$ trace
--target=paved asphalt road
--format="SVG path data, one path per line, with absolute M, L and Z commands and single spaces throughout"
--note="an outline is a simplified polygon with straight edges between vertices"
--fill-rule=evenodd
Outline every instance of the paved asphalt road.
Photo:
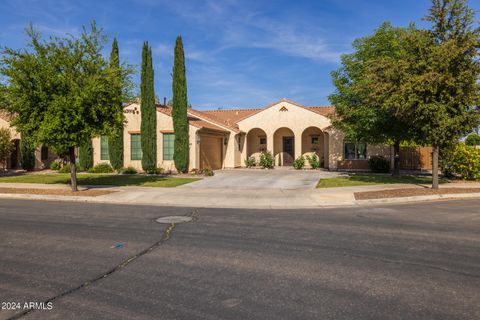
M 52 301 L 53 310 L 38 310 L 25 314 L 4 310 L 0 311 L 0 320 L 21 315 L 21 319 L 377 319 L 480 319 L 480 200 L 441 202 L 396 206 L 307 210 L 277 210 L 193 209 L 24 201 L 1 199 L 0 204 L 0 302 L 33 302 Z M 193 215 L 195 222 L 177 225 L 172 228 L 153 222 L 155 218 L 169 215 Z M 111 248 L 120 244 L 125 248 Z

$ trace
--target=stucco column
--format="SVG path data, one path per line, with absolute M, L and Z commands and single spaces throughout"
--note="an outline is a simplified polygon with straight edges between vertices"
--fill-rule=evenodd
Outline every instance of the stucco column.
M 248 145 L 248 141 L 247 138 L 248 134 L 246 134 L 242 137 L 243 136 L 239 136 L 239 138 L 243 143 L 240 156 L 240 165 L 241 167 L 245 167 L 245 158 L 246 160 L 248 156 L 247 149 Z
M 323 150 L 324 164 L 324 168 L 329 169 L 329 157 L 330 151 L 329 153 L 330 139 L 329 140 L 330 135 L 328 133 L 324 132 L 323 135 L 324 140 L 323 145 Z
M 302 131 L 298 132 L 294 132 L 295 136 L 294 149 L 294 160 L 302 155 Z
M 267 138 L 267 150 L 265 151 L 270 151 L 274 157 L 274 133 L 272 132 L 266 132 Z

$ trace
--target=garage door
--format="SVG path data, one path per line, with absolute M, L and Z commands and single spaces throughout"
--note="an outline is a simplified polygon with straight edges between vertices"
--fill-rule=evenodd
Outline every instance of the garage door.
M 200 138 L 200 169 L 209 168 L 213 170 L 220 169 L 222 168 L 222 144 L 223 138 L 214 136 L 202 135 Z

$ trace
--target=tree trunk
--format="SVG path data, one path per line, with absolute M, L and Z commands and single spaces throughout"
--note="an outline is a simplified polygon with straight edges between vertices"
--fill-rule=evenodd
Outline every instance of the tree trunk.
M 438 163 L 439 153 L 439 149 L 438 145 L 434 144 L 432 147 L 432 189 L 438 189 L 439 187 L 439 183 L 438 168 L 439 164 Z
M 392 175 L 395 176 L 400 176 L 400 141 L 395 141 L 394 144 L 394 167 Z
M 70 159 L 71 173 L 71 188 L 73 192 L 79 191 L 78 190 L 77 185 L 76 168 L 75 149 L 74 147 L 70 147 L 69 152 Z

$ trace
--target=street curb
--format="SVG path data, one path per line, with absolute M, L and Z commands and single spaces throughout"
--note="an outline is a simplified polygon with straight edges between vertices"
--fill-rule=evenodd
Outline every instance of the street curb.
M 355 206 L 355 203 L 339 205 L 340 204 L 330 204 L 311 206 L 300 206 L 296 205 L 292 206 L 274 206 L 270 205 L 260 206 L 243 206 L 243 207 L 223 205 L 218 205 L 214 204 L 210 205 L 206 204 L 199 205 L 189 204 L 167 203 L 129 202 L 116 200 L 94 199 L 97 197 L 71 196 L 48 196 L 42 195 L 20 194 L 4 194 L 0 193 L 0 199 L 13 199 L 45 201 L 56 202 L 75 202 L 88 203 L 105 204 L 120 205 L 143 206 L 148 206 L 190 208 L 190 207 L 203 208 L 245 209 L 308 209 L 323 208 L 346 207 Z
M 167 203 L 130 202 L 118 200 L 107 199 L 103 199 L 99 197 L 71 196 L 55 196 L 24 194 L 10 194 L 0 193 L 0 199 L 14 199 L 31 200 L 52 201 L 73 202 L 94 203 L 101 204 L 124 205 L 150 206 L 169 207 L 195 207 L 202 208 L 249 209 L 303 209 L 353 207 L 369 206 L 377 204 L 386 204 L 418 203 L 439 200 L 480 199 L 480 193 L 451 194 L 418 196 L 398 198 L 373 199 L 365 200 L 352 200 L 351 202 L 339 204 L 338 202 L 304 206 L 300 205 L 284 206 L 264 205 L 266 206 L 241 206 L 243 207 L 213 204 L 207 204 L 197 205 L 189 204 Z
M 377 199 L 359 200 L 355 200 L 358 205 L 373 204 L 406 203 L 419 202 L 437 200 L 448 200 L 469 199 L 480 198 L 480 193 L 462 193 L 458 194 L 446 194 L 436 195 L 414 196 L 409 197 L 387 198 Z

